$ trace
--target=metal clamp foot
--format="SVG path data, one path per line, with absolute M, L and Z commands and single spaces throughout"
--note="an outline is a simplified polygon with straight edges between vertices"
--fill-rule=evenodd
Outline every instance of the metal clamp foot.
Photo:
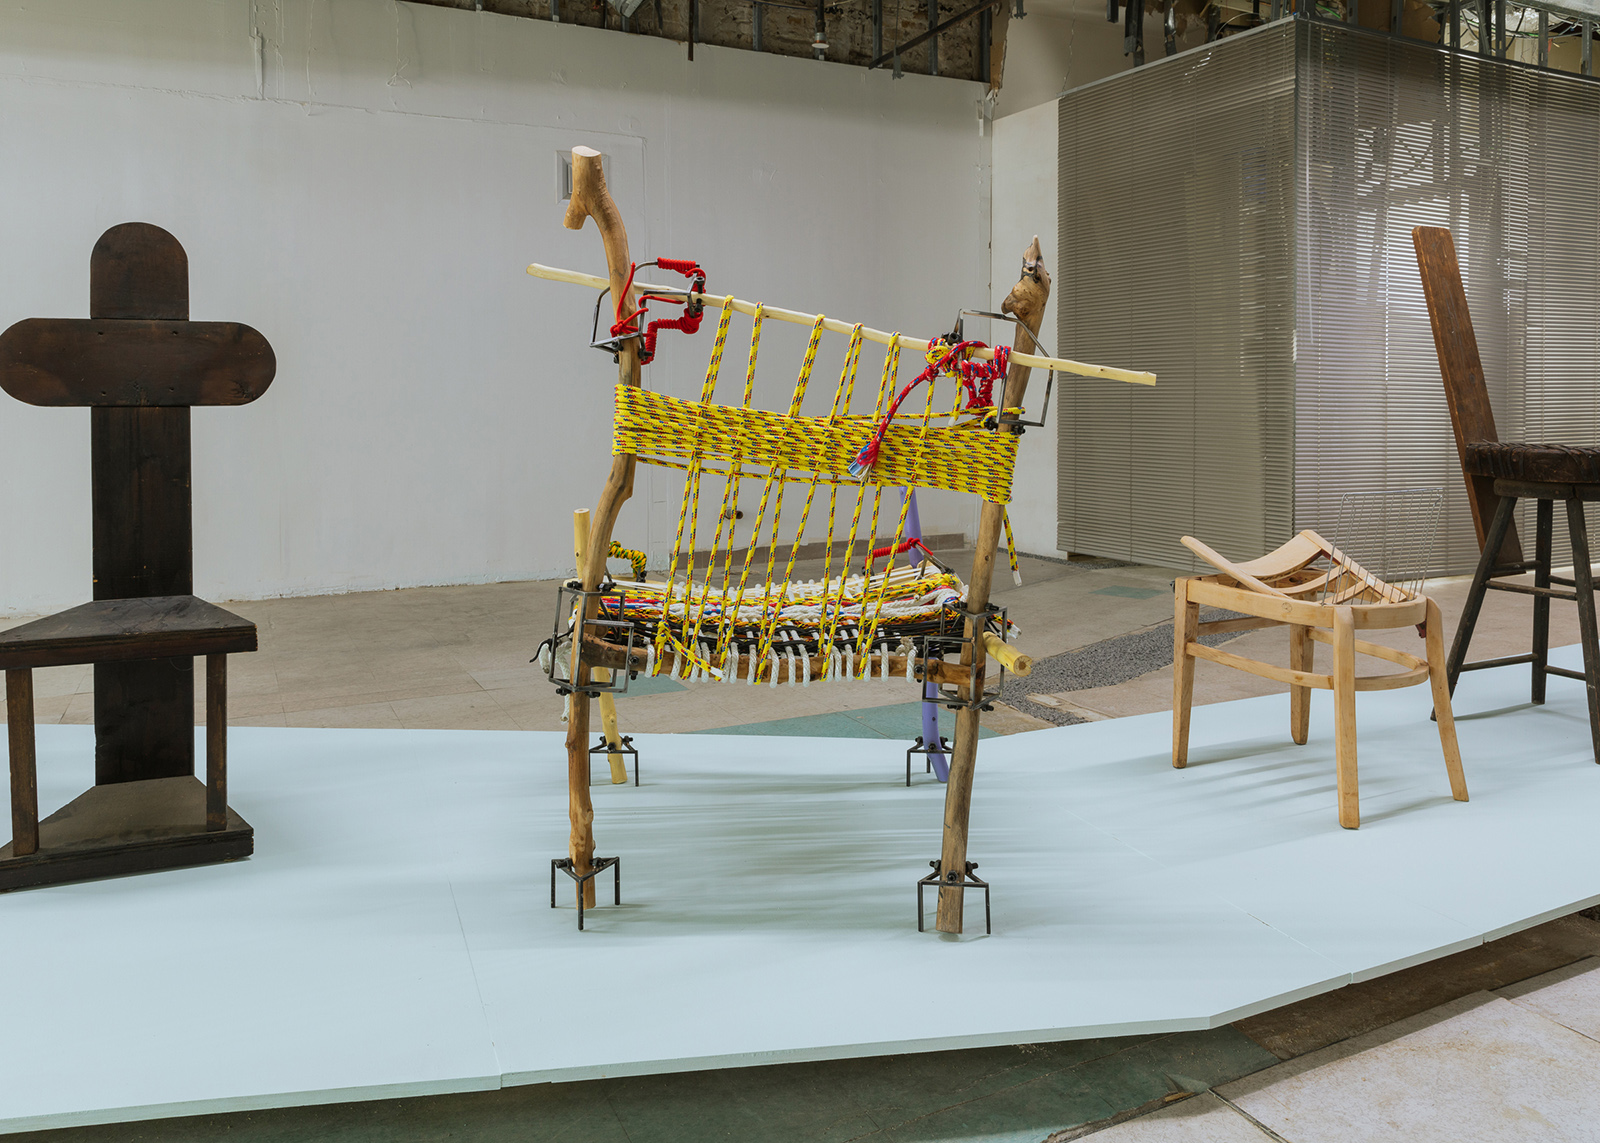
M 598 745 L 588 751 L 590 756 L 617 754 L 631 755 L 633 759 L 634 779 L 633 784 L 637 787 L 639 783 L 639 754 L 637 749 L 632 746 L 633 736 L 621 736 L 618 746 L 609 744 L 603 732 L 599 737 Z
M 594 858 L 589 874 L 580 875 L 575 872 L 572 858 L 559 858 L 551 860 L 551 909 L 556 908 L 556 873 L 558 869 L 567 874 L 579 887 L 577 902 L 579 931 L 584 930 L 584 911 L 582 887 L 606 869 L 611 868 L 614 874 L 614 904 L 620 905 L 620 857 Z
M 963 877 L 959 878 L 952 872 L 947 880 L 941 873 L 941 860 L 932 860 L 930 864 L 932 872 L 917 882 L 918 914 L 918 932 L 924 932 L 924 891 L 925 887 L 944 888 L 950 887 L 965 888 L 982 888 L 985 899 L 985 935 L 992 934 L 990 903 L 990 884 L 977 877 L 974 872 L 978 867 L 977 862 L 967 861 Z
M 932 773 L 931 759 L 927 756 L 937 753 L 948 758 L 953 749 L 947 738 L 941 735 L 937 745 L 926 745 L 923 737 L 919 735 L 912 746 L 906 751 L 906 786 L 910 788 L 912 773 L 912 754 L 922 754 L 925 759 L 925 773 Z

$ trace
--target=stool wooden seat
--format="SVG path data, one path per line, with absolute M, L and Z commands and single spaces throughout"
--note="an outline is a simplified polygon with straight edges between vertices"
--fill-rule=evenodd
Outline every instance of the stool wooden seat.
M 1457 802 L 1468 799 L 1447 691 L 1441 614 L 1434 600 L 1381 581 L 1314 531 L 1305 530 L 1273 552 L 1250 562 L 1233 563 L 1193 537 L 1182 537 L 1185 545 L 1217 569 L 1218 573 L 1175 580 L 1173 766 L 1186 767 L 1195 659 L 1203 659 L 1290 685 L 1290 734 L 1299 746 L 1308 741 L 1311 688 L 1333 691 L 1339 825 L 1354 830 L 1360 823 L 1356 746 L 1355 693 L 1390 689 L 1427 682 L 1432 689 L 1451 792 Z M 1287 625 L 1291 640 L 1287 669 L 1198 642 L 1207 634 Z M 1426 658 L 1355 638 L 1355 631 L 1419 626 L 1425 637 Z M 1363 676 L 1354 673 L 1357 655 L 1371 656 L 1403 667 L 1401 672 Z M 1334 653 L 1331 673 L 1313 672 L 1313 644 L 1327 643 Z M 1198 620 L 1201 605 L 1220 607 L 1245 616 L 1203 623 Z
M 253 652 L 258 648 L 255 623 L 191 595 L 93 601 L 0 633 L 0 670 L 15 670 L 58 665 Z
M 1600 649 L 1590 551 L 1583 503 L 1600 500 L 1600 448 L 1546 443 L 1499 442 L 1452 236 L 1446 228 L 1414 228 L 1413 239 L 1453 426 L 1481 553 L 1446 664 L 1451 694 L 1462 671 L 1525 664 L 1531 667 L 1531 703 L 1545 702 L 1548 675 L 1585 681 L 1594 759 L 1600 764 Z M 1470 662 L 1465 660 L 1485 596 L 1489 589 L 1533 596 L 1531 652 Z M 1577 602 L 1584 669 L 1581 673 L 1550 665 L 1548 661 L 1550 599 Z M 1553 513 L 1557 501 L 1564 503 L 1574 566 L 1571 578 L 1552 575 Z M 1536 500 L 1534 560 L 1526 560 L 1512 515 L 1519 498 Z M 1503 581 L 1533 571 L 1533 585 Z
M 1462 453 L 1464 469 L 1470 475 L 1535 483 L 1558 484 L 1600 484 L 1600 448 L 1539 444 L 1529 444 L 1479 440 L 1466 443 Z
M 33 318 L 18 322 L 0 335 L 0 388 L 33 406 L 89 406 L 94 601 L 0 633 L 0 669 L 5 671 L 13 837 L 0 851 L 0 891 L 241 858 L 253 853 L 253 830 L 227 803 L 226 657 L 258 646 L 255 624 L 192 595 L 191 406 L 247 404 L 266 390 L 275 375 L 275 356 L 262 334 L 240 323 L 188 321 L 188 257 L 173 235 L 149 224 L 129 223 L 105 231 L 91 253 L 89 319 Z M 39 817 L 32 670 L 85 662 L 94 666 L 95 786 L 41 821 Z M 203 782 L 195 776 L 194 678 L 196 659 L 204 657 L 206 683 L 206 770 Z

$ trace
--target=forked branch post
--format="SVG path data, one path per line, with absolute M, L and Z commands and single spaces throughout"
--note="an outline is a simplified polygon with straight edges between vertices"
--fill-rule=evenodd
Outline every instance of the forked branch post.
M 626 228 L 606 186 L 601 153 L 580 145 L 572 150 L 572 195 L 563 222 L 568 229 L 581 230 L 586 218 L 593 219 L 602 239 L 612 291 L 623 313 L 631 312 L 635 299 L 631 292 L 624 296 L 630 267 L 630 255 Z M 588 747 L 591 711 L 590 697 L 577 689 L 589 684 L 590 668 L 580 657 L 574 677 L 567 733 L 570 832 L 569 853 L 575 873 L 583 877 L 591 872 L 594 852 L 593 808 L 589 790 L 590 770 Z M 617 516 L 633 490 L 635 457 L 617 453 L 591 524 L 587 553 L 577 571 L 586 592 L 599 587 Z M 637 339 L 628 339 L 618 345 L 619 384 L 637 386 L 641 382 Z M 585 909 L 595 906 L 594 881 L 583 882 L 581 892 Z M 598 612 L 598 601 L 589 599 L 584 619 L 593 619 Z
M 936 928 L 941 932 L 959 934 L 962 929 L 965 870 L 972 789 L 980 723 L 980 708 L 971 706 L 958 710 L 946 792 Z M 967 617 L 962 662 L 971 672 L 966 696 L 973 702 L 983 693 L 986 659 L 984 633 L 994 565 L 1005 516 L 1005 505 L 986 501 L 983 505 L 972 574 L 968 583 Z M 1005 299 L 1001 309 L 1019 319 L 1013 346 L 1020 352 L 1034 348 L 1049 296 L 1051 279 L 1043 264 L 1039 240 L 1036 235 L 1025 253 L 1021 277 Z M 1008 370 L 1002 408 L 1019 408 L 1023 403 L 1031 371 L 1028 365 L 1012 364 Z

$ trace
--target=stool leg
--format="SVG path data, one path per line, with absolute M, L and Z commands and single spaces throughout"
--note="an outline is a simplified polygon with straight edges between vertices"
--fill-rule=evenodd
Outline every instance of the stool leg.
M 1453 696 L 1486 592 L 1486 586 L 1510 525 L 1517 497 L 1506 495 L 1500 497 L 1499 504 L 1480 556 L 1447 661 L 1447 679 L 1449 693 Z
M 1187 595 L 1188 580 L 1179 578 L 1175 586 L 1173 735 L 1173 766 L 1180 769 L 1186 767 L 1195 663 L 1195 659 L 1186 652 L 1188 647 L 1197 634 L 1199 605 L 1189 602 Z
M 223 654 L 206 655 L 206 828 L 208 832 L 225 830 L 227 823 L 227 763 L 226 670 L 227 656 Z
M 1468 801 L 1468 796 L 1445 673 L 1442 616 L 1436 602 L 1429 597 L 1426 607 L 1426 654 L 1429 670 L 1429 679 L 1440 738 L 1453 798 L 1458 801 Z
M 6 670 L 6 695 L 8 726 L 11 810 L 13 829 L 12 856 L 29 855 L 38 852 L 39 838 L 33 688 L 31 669 Z
M 1538 594 L 1533 601 L 1533 656 L 1531 686 L 1531 701 L 1536 705 L 1545 703 L 1548 656 L 1550 597 Z M 1536 555 L 1535 586 L 1548 589 L 1551 584 L 1553 501 L 1540 498 L 1536 503 Z
M 1570 537 L 1574 560 L 1574 581 L 1579 615 L 1592 743 L 1596 762 L 1600 764 L 1600 693 L 1597 689 L 1597 681 L 1600 677 L 1600 638 L 1597 634 L 1596 608 L 1585 517 L 1582 502 L 1575 498 L 1566 501 Z
M 1333 690 L 1336 732 L 1336 761 L 1339 823 L 1343 828 L 1356 829 L 1360 823 L 1356 739 L 1355 641 L 1353 611 L 1348 605 L 1334 608 L 1333 643 Z
M 1298 745 L 1304 745 L 1308 740 L 1311 687 L 1290 685 L 1290 716 L 1292 740 Z M 1312 670 L 1314 645 L 1307 626 L 1290 624 L 1289 629 L 1290 636 L 1289 669 L 1307 672 Z

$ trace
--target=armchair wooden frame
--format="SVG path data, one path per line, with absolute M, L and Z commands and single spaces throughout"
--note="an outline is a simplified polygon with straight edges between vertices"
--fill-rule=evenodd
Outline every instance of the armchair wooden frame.
M 1242 564 L 1230 561 L 1191 536 L 1181 542 L 1217 569 L 1218 573 L 1175 580 L 1173 766 L 1186 767 L 1195 661 L 1201 658 L 1290 686 L 1290 730 L 1293 741 L 1301 746 L 1308 741 L 1311 689 L 1332 690 L 1335 708 L 1338 814 L 1341 827 L 1359 828 L 1355 704 L 1356 692 L 1393 689 L 1426 682 L 1431 687 L 1452 795 L 1456 801 L 1468 800 L 1446 680 L 1442 616 L 1434 600 L 1381 581 L 1314 531 L 1305 530 L 1272 553 Z M 1281 667 L 1200 643 L 1205 635 L 1277 626 L 1289 627 L 1289 667 Z M 1356 638 L 1356 631 L 1400 628 L 1415 625 L 1425 638 L 1426 658 Z M 1357 655 L 1365 655 L 1401 666 L 1402 671 L 1372 675 L 1356 675 Z M 1313 668 L 1315 642 L 1332 647 L 1332 671 L 1318 674 Z M 1202 604 L 1242 613 L 1242 617 L 1202 623 L 1198 617 Z

